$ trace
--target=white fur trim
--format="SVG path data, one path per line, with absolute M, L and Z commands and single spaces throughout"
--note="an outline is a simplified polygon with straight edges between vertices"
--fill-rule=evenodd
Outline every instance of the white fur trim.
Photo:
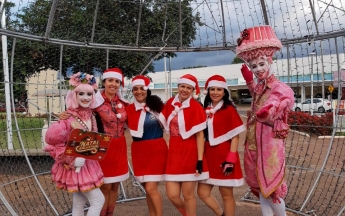
M 147 107 L 144 109 L 148 112 L 150 112 L 150 108 L 148 107 Z
M 116 117 L 119 119 L 120 119 L 122 115 L 119 113 L 115 115 L 117 116 Z
M 193 95 L 193 98 L 196 99 L 200 96 L 197 95 Z
M 131 86 L 132 88 L 137 85 L 141 85 L 146 86 L 145 83 L 146 82 L 142 79 L 138 79 L 134 80 L 131 84 Z
M 189 79 L 185 78 L 181 78 L 178 80 L 178 84 L 188 84 L 192 86 L 193 86 L 194 89 L 196 85 L 196 83 L 195 82 Z
M 144 86 L 143 88 L 145 91 L 149 89 L 148 86 Z
M 120 110 L 123 106 L 120 102 L 117 106 Z
M 123 181 L 129 178 L 129 172 L 126 172 L 128 173 L 119 176 L 111 177 L 104 177 L 104 182 L 105 184 L 119 182 Z
M 93 105 L 96 105 L 92 108 L 96 108 L 103 104 L 105 100 L 104 99 L 102 95 L 101 96 L 101 92 L 100 90 L 96 92 L 95 97 L 95 104 Z
M 213 81 L 209 81 L 208 85 L 208 89 L 210 87 L 221 87 L 227 89 L 227 83 L 222 81 L 221 81 L 211 80 Z
M 136 111 L 140 110 L 140 115 L 138 123 L 137 131 L 133 130 L 130 130 L 131 135 L 135 137 L 141 138 L 143 135 L 144 127 L 144 123 L 146 115 L 146 112 L 142 109 L 145 105 L 145 103 L 140 103 L 134 99 L 134 104 Z
M 143 176 L 135 176 L 135 178 L 136 178 L 138 182 L 155 182 L 164 181 L 165 177 L 165 175 L 145 175 Z
M 240 127 L 235 128 L 232 130 L 227 132 L 227 133 L 216 138 L 214 138 L 213 122 L 213 118 L 212 118 L 208 120 L 207 125 L 208 125 L 209 139 L 210 145 L 213 146 L 217 145 L 231 139 L 242 132 L 246 130 L 246 127 L 243 125 L 238 126 Z
M 209 179 L 201 180 L 200 183 L 209 184 L 217 186 L 234 187 L 238 187 L 244 185 L 244 183 L 245 183 L 243 178 L 239 179 L 219 179 L 207 178 Z
M 175 174 L 177 175 L 171 174 L 166 174 L 165 177 L 165 181 L 175 181 L 179 182 L 188 181 L 198 181 L 206 179 L 210 178 L 209 177 L 209 172 L 203 172 L 197 177 L 196 178 L 195 174 Z
M 114 71 L 115 72 L 110 71 L 110 72 L 103 73 L 102 80 L 109 78 L 115 78 L 121 81 L 122 83 L 122 74 L 119 73 Z
M 166 133 L 169 134 L 169 127 L 167 125 L 167 120 L 163 114 L 161 113 L 160 113 L 158 118 L 161 123 L 162 124 L 164 128 Z
M 208 91 L 207 90 L 203 90 L 203 94 L 206 95 L 207 95 Z

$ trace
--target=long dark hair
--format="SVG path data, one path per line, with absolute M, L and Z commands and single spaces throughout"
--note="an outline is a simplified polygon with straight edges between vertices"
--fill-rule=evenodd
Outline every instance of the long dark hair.
M 222 107 L 221 108 L 221 109 L 225 109 L 228 106 L 234 106 L 232 107 L 236 108 L 233 103 L 230 99 L 230 95 L 228 90 L 224 88 L 223 87 L 224 91 L 225 94 L 222 99 L 224 102 Z M 204 101 L 204 109 L 205 109 L 210 105 L 208 104 L 212 103 L 212 99 L 210 97 L 210 87 L 207 91 L 207 94 Z
M 164 106 L 164 104 L 160 97 L 159 97 L 156 95 L 151 95 L 151 91 L 152 90 L 148 89 L 147 90 L 146 105 L 153 111 L 159 113 L 163 110 Z

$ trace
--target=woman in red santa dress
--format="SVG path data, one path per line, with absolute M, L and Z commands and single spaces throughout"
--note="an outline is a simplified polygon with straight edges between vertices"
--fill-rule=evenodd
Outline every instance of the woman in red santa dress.
M 105 198 L 105 203 L 99 216 L 106 216 L 113 215 L 118 195 L 118 190 L 120 182 L 125 180 L 129 177 L 127 155 L 127 148 L 124 133 L 125 129 L 124 126 L 127 119 L 127 115 L 125 107 L 129 103 L 122 97 L 120 87 L 124 85 L 124 77 L 120 68 L 111 68 L 104 71 L 102 78 L 102 84 L 105 90 L 99 90 L 95 96 L 96 102 L 95 109 L 93 110 L 96 116 L 98 132 L 107 134 L 113 137 L 105 159 L 99 162 L 104 174 L 104 183 L 101 188 L 102 191 Z M 60 115 L 59 119 L 65 119 L 70 116 L 65 112 Z
M 206 127 L 206 115 L 201 105 L 192 96 L 194 89 L 198 95 L 200 91 L 197 79 L 189 73 L 179 78 L 178 83 L 178 94 L 174 97 L 169 99 L 159 117 L 160 120 L 164 126 L 166 132 L 170 134 L 168 155 L 165 178 L 166 184 L 167 196 L 182 215 L 187 216 L 196 216 L 196 200 L 194 192 L 197 181 L 209 178 L 207 164 L 203 157 L 204 149 L 204 136 L 203 131 Z M 181 197 L 181 190 L 183 195 L 183 200 Z
M 120 87 L 124 85 L 124 77 L 120 68 L 111 68 L 104 71 L 102 78 L 102 83 L 104 87 L 104 91 L 101 91 L 96 97 L 98 103 L 96 108 L 94 110 L 100 118 L 98 119 L 99 131 L 112 136 L 113 138 L 106 156 L 104 160 L 100 161 L 101 168 L 104 174 L 104 185 L 102 185 L 101 189 L 105 197 L 105 202 L 100 216 L 106 215 L 108 216 L 113 214 L 118 195 L 118 190 L 120 182 L 125 180 L 129 177 L 127 155 L 127 151 L 126 140 L 124 134 L 125 130 L 124 126 L 127 119 L 126 107 L 129 103 L 122 97 Z
M 239 134 L 246 130 L 240 117 L 229 98 L 230 98 L 225 78 L 219 75 L 213 75 L 205 82 L 205 91 L 206 95 L 204 103 L 204 107 L 207 115 L 207 129 L 204 130 L 205 138 L 205 156 L 209 170 L 209 178 L 199 182 L 198 187 L 198 195 L 213 211 L 217 216 L 231 216 L 235 215 L 235 200 L 233 194 L 233 187 L 238 187 L 243 185 L 244 181 L 241 168 L 239 155 L 237 151 L 239 142 Z M 214 186 L 218 186 L 223 202 L 224 212 L 215 198 L 211 195 L 211 191 Z
M 127 124 L 133 139 L 131 147 L 132 160 L 134 175 L 138 181 L 142 184 L 146 192 L 146 199 L 149 211 L 151 216 L 162 216 L 162 200 L 160 192 L 158 190 L 158 183 L 164 180 L 165 169 L 168 152 L 167 144 L 163 137 L 163 129 L 158 120 L 158 114 L 163 110 L 164 105 L 160 98 L 152 94 L 149 88 L 150 80 L 147 76 L 138 75 L 132 79 L 131 87 L 134 98 L 134 102 L 126 107 L 128 117 Z

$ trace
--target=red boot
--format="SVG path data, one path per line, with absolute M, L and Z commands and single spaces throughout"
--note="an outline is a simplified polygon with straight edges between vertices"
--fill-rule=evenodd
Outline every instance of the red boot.
M 116 204 L 112 205 L 109 206 L 108 204 L 107 208 L 107 212 L 106 216 L 112 216 L 113 215 Z
M 107 216 L 107 209 L 102 209 L 100 213 L 100 216 Z

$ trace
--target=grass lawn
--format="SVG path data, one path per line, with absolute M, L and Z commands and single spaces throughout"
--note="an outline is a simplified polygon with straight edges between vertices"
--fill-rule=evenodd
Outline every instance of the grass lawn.
M 41 149 L 42 147 L 41 139 L 42 135 L 42 128 L 44 124 L 44 118 L 33 118 L 17 117 L 18 124 L 19 130 L 23 143 L 25 149 Z M 0 149 L 8 149 L 7 144 L 7 134 L 6 115 L 0 115 Z M 12 118 L 12 137 L 14 149 L 21 149 L 19 140 L 18 136 L 18 132 L 15 123 L 14 118 Z

